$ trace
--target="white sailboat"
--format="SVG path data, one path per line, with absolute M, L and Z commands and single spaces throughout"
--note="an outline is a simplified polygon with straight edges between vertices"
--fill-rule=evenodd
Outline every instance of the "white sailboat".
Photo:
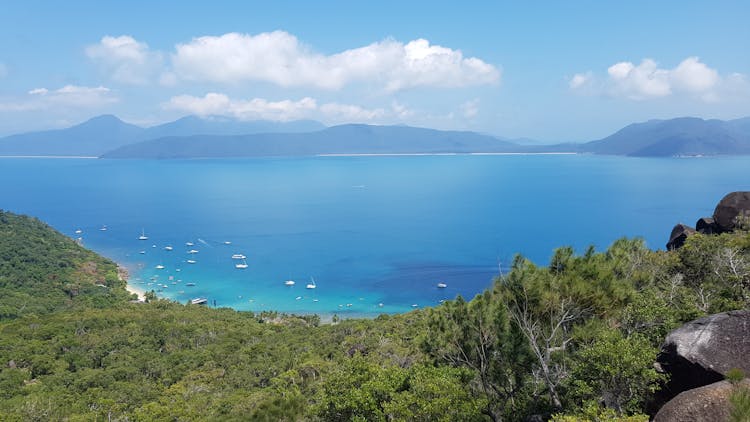
M 140 237 L 137 239 L 142 240 L 148 240 L 148 238 L 145 234 L 145 229 L 142 229 L 142 233 Z
M 283 283 L 287 286 L 291 286 L 295 285 L 295 281 L 291 280 L 287 280 Z
M 246 259 L 246 256 L 243 254 L 233 254 L 231 258 L 234 259 Z
M 309 289 L 314 289 L 316 288 L 316 284 L 314 279 L 315 278 L 311 277 L 311 282 L 306 285 L 306 288 Z
M 244 269 L 248 268 L 248 265 L 244 259 L 243 258 L 242 263 L 235 264 L 237 265 L 234 266 L 238 269 Z
M 167 251 L 172 251 L 173 249 L 174 248 L 170 245 L 168 245 L 163 248 Z
M 447 284 L 443 282 L 441 282 L 437 284 L 437 288 L 439 288 L 444 289 L 442 288 L 447 288 Z

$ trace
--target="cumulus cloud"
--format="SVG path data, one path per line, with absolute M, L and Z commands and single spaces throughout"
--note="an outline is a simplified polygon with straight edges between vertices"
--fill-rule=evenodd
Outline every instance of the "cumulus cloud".
M 88 46 L 85 51 L 87 56 L 96 63 L 115 81 L 126 84 L 141 85 L 149 83 L 163 68 L 163 55 L 159 52 L 151 51 L 147 44 L 136 40 L 132 36 L 123 35 L 118 37 L 104 36 L 99 43 Z
M 672 69 L 660 68 L 656 61 L 646 58 L 638 65 L 626 61 L 615 63 L 607 69 L 607 77 L 598 83 L 599 93 L 636 100 L 644 100 L 665 97 L 673 95 L 688 95 L 700 98 L 705 101 L 715 101 L 719 99 L 719 94 L 734 77 L 722 78 L 716 70 L 701 62 L 698 57 L 688 57 Z M 588 72 L 574 75 L 569 81 L 569 87 L 573 90 L 582 91 L 595 83 L 593 74 Z
M 650 59 L 645 59 L 637 66 L 629 62 L 623 62 L 617 63 L 609 67 L 607 71 L 611 82 L 613 91 L 617 94 L 633 99 L 638 100 L 655 97 L 661 97 L 672 94 L 672 91 L 669 70 L 659 69 L 656 62 Z
M 244 99 L 233 99 L 222 93 L 209 93 L 202 97 L 183 95 L 173 97 L 167 102 L 163 104 L 163 108 L 204 116 L 218 115 L 231 117 L 241 120 L 255 120 L 260 119 L 278 121 L 286 121 L 298 119 L 319 119 L 329 123 L 356 122 L 381 122 L 389 120 L 398 120 L 414 113 L 405 106 L 394 102 L 391 108 L 368 108 L 357 105 L 334 102 L 319 104 L 317 100 L 307 97 L 297 100 L 290 100 L 270 101 L 262 98 Z
M 389 39 L 330 55 L 321 54 L 304 45 L 293 35 L 283 31 L 254 34 L 229 33 L 219 36 L 206 36 L 195 38 L 188 43 L 178 44 L 171 58 L 173 76 L 181 80 L 232 83 L 255 81 L 269 82 L 283 87 L 306 86 L 324 89 L 336 90 L 353 83 L 376 84 L 390 92 L 416 87 L 458 87 L 499 83 L 501 73 L 499 69 L 475 57 L 464 57 L 462 51 L 431 44 L 426 39 L 419 39 L 404 43 Z
M 95 87 L 91 87 L 71 85 L 67 85 L 59 89 L 51 90 L 44 88 L 36 88 L 27 92 L 27 96 L 10 101 L 4 102 L 0 102 L 0 111 L 6 111 L 17 112 L 61 108 L 95 108 L 118 102 L 120 100 L 108 88 L 101 86 Z
M 258 98 L 247 100 L 238 100 L 230 99 L 226 94 L 209 93 L 202 97 L 198 97 L 187 95 L 174 96 L 163 106 L 167 109 L 177 110 L 187 112 L 201 116 L 216 115 L 230 116 L 242 120 L 254 120 L 261 119 L 279 121 L 287 121 L 307 117 L 311 111 L 317 109 L 317 104 L 314 99 L 306 97 L 296 101 L 288 100 L 274 101 Z

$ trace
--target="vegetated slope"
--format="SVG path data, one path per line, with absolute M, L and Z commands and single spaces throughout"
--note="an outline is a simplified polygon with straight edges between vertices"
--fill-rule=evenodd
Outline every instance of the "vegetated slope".
M 489 136 L 471 132 L 443 131 L 403 126 L 378 126 L 358 124 L 350 124 L 331 127 L 320 131 L 308 133 L 270 133 L 239 136 L 200 136 L 160 138 L 122 147 L 104 154 L 102 158 L 189 158 L 275 156 L 308 156 L 322 154 L 386 154 L 431 153 L 494 152 L 524 151 L 530 149 Z
M 580 256 L 568 247 L 556 250 L 548 265 L 536 265 L 519 256 L 491 288 L 469 301 L 458 298 L 436 307 L 372 320 L 348 320 L 318 327 L 316 316 L 299 317 L 205 308 L 158 300 L 143 304 L 115 301 L 103 308 L 98 301 L 82 302 L 78 307 L 0 320 L 0 420 L 112 419 L 117 420 L 447 420 L 487 420 L 526 421 L 534 415 L 559 421 L 606 419 L 635 414 L 629 421 L 647 421 L 642 414 L 663 377 L 652 366 L 660 343 L 671 329 L 700 315 L 750 306 L 750 286 L 737 272 L 750 275 L 750 235 L 746 231 L 727 234 L 690 236 L 682 248 L 669 252 L 648 250 L 640 240 L 619 239 L 602 254 L 590 249 Z M 4 213 L 3 236 L 17 232 L 13 248 L 2 249 L 3 258 L 17 263 L 0 269 L 6 293 L 23 289 L 24 283 L 7 284 L 8 274 L 41 275 L 26 296 L 32 300 L 58 285 L 44 258 L 61 246 L 51 240 L 61 236 L 35 220 Z M 79 296 L 98 296 L 97 290 L 84 290 Z M 55 262 L 72 262 L 64 256 L 55 256 Z M 120 285 L 109 290 L 125 293 Z
M 103 307 L 129 299 L 130 295 L 124 290 L 124 282 L 118 279 L 116 264 L 80 246 L 73 240 L 57 232 L 38 220 L 0 210 L 0 285 L 0 320 L 27 315 L 39 315 L 73 307 L 87 305 Z
M 685 117 L 668 120 L 653 120 L 643 123 L 632 124 L 605 138 L 581 145 L 584 151 L 600 154 L 639 156 L 683 156 L 706 155 L 729 155 L 750 154 L 750 118 L 746 118 L 727 121 L 692 118 Z

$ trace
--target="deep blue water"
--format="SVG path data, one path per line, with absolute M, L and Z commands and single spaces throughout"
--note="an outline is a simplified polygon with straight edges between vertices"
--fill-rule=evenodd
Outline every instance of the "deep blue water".
M 571 245 L 580 251 L 592 244 L 602 249 L 621 236 L 644 237 L 651 248 L 662 248 L 674 223 L 692 223 L 701 216 L 710 215 L 719 198 L 733 190 L 750 190 L 750 158 L 653 159 L 565 155 L 541 156 L 466 156 L 332 157 L 265 159 L 150 161 L 70 159 L 0 159 L 0 208 L 36 216 L 71 237 L 81 236 L 88 247 L 128 266 L 133 284 L 142 288 L 163 290 L 157 294 L 183 302 L 202 295 L 222 306 L 255 311 L 267 309 L 346 315 L 371 315 L 432 305 L 459 294 L 469 298 L 489 286 L 500 265 L 506 267 L 517 252 L 545 264 L 556 246 Z M 245 253 L 249 267 L 238 271 L 230 255 Z M 315 290 L 304 289 L 312 276 L 318 284 Z M 191 266 L 187 249 L 199 249 Z M 286 279 L 296 280 L 295 287 L 283 286 Z M 143 229 L 150 240 L 137 240 Z M 449 287 L 438 290 L 437 282 L 445 282 Z

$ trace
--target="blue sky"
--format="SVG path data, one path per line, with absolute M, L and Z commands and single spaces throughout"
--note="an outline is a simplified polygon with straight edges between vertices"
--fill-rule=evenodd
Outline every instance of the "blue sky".
M 190 114 L 231 116 L 240 119 L 317 119 L 329 125 L 350 122 L 411 125 L 476 131 L 509 137 L 529 137 L 545 141 L 574 141 L 601 138 L 631 122 L 682 116 L 729 119 L 750 115 L 750 3 L 743 1 L 654 1 L 394 2 L 220 2 L 49 2 L 24 1 L 4 5 L 0 18 L 0 135 L 23 131 L 67 126 L 107 112 L 139 125 L 152 125 Z

